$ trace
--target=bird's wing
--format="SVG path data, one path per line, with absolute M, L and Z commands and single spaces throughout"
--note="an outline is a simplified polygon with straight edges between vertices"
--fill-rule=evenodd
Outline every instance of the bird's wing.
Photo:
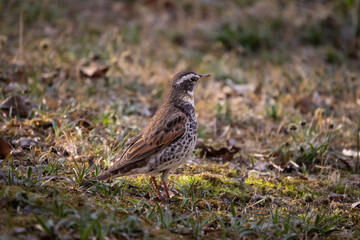
M 186 115 L 182 111 L 177 111 L 169 116 L 161 114 L 163 117 L 159 118 L 155 118 L 154 124 L 150 123 L 144 130 L 125 151 L 115 164 L 103 174 L 101 174 L 105 176 L 116 175 L 120 172 L 124 173 L 132 169 L 144 166 L 138 161 L 145 159 L 149 156 L 162 149 L 170 144 L 175 140 L 179 138 L 184 134 L 185 130 L 185 126 L 187 119 Z M 104 179 L 109 177 L 101 177 L 100 175 L 100 179 Z
M 158 119 L 155 124 L 150 128 L 141 135 L 126 151 L 121 160 L 123 163 L 127 163 L 137 161 L 145 158 L 173 142 L 175 140 L 182 136 L 185 131 L 185 125 L 187 120 L 186 116 L 183 112 L 179 111 L 166 118 L 166 114 L 162 119 Z

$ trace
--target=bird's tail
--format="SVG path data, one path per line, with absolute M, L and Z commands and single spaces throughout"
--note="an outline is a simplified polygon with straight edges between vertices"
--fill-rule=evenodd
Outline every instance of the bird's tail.
M 95 179 L 98 180 L 105 180 L 111 178 L 112 174 L 111 174 L 107 172 L 106 172 L 102 174 Z

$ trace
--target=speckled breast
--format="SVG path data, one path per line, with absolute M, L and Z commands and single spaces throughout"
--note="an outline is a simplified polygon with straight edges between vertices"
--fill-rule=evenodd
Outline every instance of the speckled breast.
M 173 169 L 177 167 L 186 161 L 191 155 L 195 147 L 197 138 L 197 124 L 195 114 L 192 115 L 187 122 L 185 127 L 185 131 L 181 138 L 180 138 L 162 151 L 158 153 L 155 159 L 154 165 L 150 167 L 151 172 L 160 172 L 169 169 Z

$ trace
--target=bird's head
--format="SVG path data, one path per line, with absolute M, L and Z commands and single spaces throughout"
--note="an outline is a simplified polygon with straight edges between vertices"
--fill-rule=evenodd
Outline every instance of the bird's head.
M 198 74 L 193 72 L 187 71 L 183 71 L 178 73 L 173 77 L 170 87 L 170 90 L 169 97 L 173 99 L 180 99 L 186 102 L 189 102 L 193 104 L 194 100 L 194 93 L 198 85 L 200 80 L 207 78 L 211 75 L 207 74 Z

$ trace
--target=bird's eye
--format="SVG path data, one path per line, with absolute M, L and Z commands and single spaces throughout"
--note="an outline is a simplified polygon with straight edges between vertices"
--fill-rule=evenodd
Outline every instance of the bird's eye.
M 191 80 L 192 81 L 194 82 L 197 81 L 197 77 L 192 77 Z

